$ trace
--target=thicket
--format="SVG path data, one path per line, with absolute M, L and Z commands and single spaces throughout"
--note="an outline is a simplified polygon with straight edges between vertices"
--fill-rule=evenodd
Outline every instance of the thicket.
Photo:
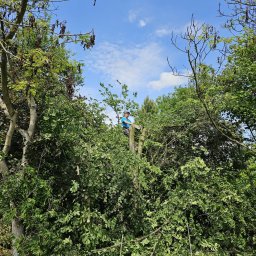
M 135 151 L 129 149 L 129 138 L 123 135 L 121 127 L 106 124 L 105 106 L 96 101 L 89 101 L 78 95 L 77 88 L 82 85 L 81 63 L 72 60 L 65 44 L 69 42 L 81 43 L 85 49 L 94 46 L 95 35 L 91 33 L 75 35 L 68 32 L 65 23 L 58 21 L 53 23 L 48 14 L 51 3 L 46 0 L 0 0 L 1 50 L 0 121 L 0 172 L 0 255 L 95 255 L 164 255 L 256 255 L 256 217 L 255 213 L 256 195 L 256 65 L 255 2 L 251 1 L 228 1 L 233 12 L 225 25 L 233 34 L 229 37 L 221 37 L 212 26 L 204 24 L 198 27 L 193 20 L 186 33 L 180 38 L 188 44 L 183 50 L 192 71 L 187 74 L 182 74 L 172 66 L 171 71 L 176 75 L 189 75 L 189 81 L 186 87 L 176 89 L 174 93 L 160 97 L 154 101 L 146 98 L 143 105 L 139 106 L 130 98 L 127 85 L 120 85 L 124 96 L 120 99 L 110 88 L 102 84 L 103 102 L 119 114 L 127 107 L 131 109 L 137 121 L 144 128 L 135 134 Z M 213 65 L 206 64 L 207 56 L 212 53 L 217 57 Z M 177 48 L 179 38 L 173 37 L 172 42 Z

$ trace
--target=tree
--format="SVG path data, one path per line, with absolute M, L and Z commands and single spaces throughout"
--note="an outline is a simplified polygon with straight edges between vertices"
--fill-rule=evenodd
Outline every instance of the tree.
M 118 83 L 118 87 L 101 85 L 102 101 L 80 97 L 76 89 L 82 82 L 80 63 L 71 60 L 65 46 L 65 42 L 82 41 L 84 48 L 91 47 L 95 39 L 93 34 L 73 35 L 66 31 L 66 23 L 58 21 L 51 25 L 47 12 L 50 3 L 43 1 L 27 1 L 27 8 L 18 26 L 15 21 L 21 5 L 15 1 L 7 1 L 2 9 L 14 15 L 4 15 L 1 20 L 5 25 L 4 34 L 13 33 L 12 26 L 16 29 L 11 41 L 1 37 L 1 53 L 7 56 L 6 65 L 1 64 L 5 72 L 1 73 L 0 145 L 9 152 L 1 154 L 0 209 L 0 254 L 8 254 L 12 246 L 16 255 L 151 255 L 254 255 L 256 250 L 255 187 L 255 80 L 255 32 L 248 27 L 231 38 L 221 38 L 211 25 L 196 26 L 194 20 L 184 36 L 188 44 L 184 50 L 193 73 L 187 73 L 190 79 L 186 87 L 176 88 L 174 93 L 162 96 L 155 100 L 147 98 L 140 107 L 130 95 L 127 85 Z M 109 106 L 118 114 L 125 109 L 131 109 L 139 124 L 143 124 L 143 130 L 135 135 L 138 146 L 129 147 L 128 140 L 118 125 L 107 124 L 105 118 Z M 216 65 L 207 65 L 207 54 L 220 51 L 221 55 L 217 56 Z M 13 246 L 10 225 L 12 219 L 14 224 L 13 232 L 16 236 Z M 40 8 L 36 16 L 34 8 Z M 173 68 L 175 75 L 180 74 Z M 7 87 L 2 85 L 7 81 Z
M 181 38 L 186 41 L 187 45 L 184 49 L 179 49 L 177 41 L 177 37 L 172 36 L 172 44 L 177 48 L 186 54 L 191 72 L 190 78 L 195 88 L 197 95 L 201 102 L 210 120 L 217 131 L 231 141 L 241 146 L 245 147 L 247 146 L 244 142 L 240 140 L 236 133 L 241 133 L 241 127 L 244 123 L 239 117 L 229 111 L 225 112 L 225 109 L 220 110 L 223 102 L 228 102 L 228 93 L 226 90 L 227 86 L 220 86 L 223 88 L 221 96 L 215 97 L 215 101 L 212 100 L 213 94 L 217 95 L 220 91 L 218 89 L 222 79 L 228 71 L 231 76 L 229 65 L 233 65 L 231 63 L 236 58 L 234 49 L 238 48 L 237 42 L 242 43 L 242 42 L 251 44 L 255 40 L 254 19 L 243 22 L 244 11 L 253 15 L 254 11 L 254 5 L 249 1 L 231 1 L 230 3 L 235 9 L 235 14 L 232 15 L 233 26 L 236 21 L 241 25 L 243 25 L 243 32 L 234 37 L 228 38 L 221 37 L 213 26 L 205 24 L 198 26 L 192 17 L 190 26 L 187 28 L 187 32 L 182 35 Z M 207 59 L 209 54 L 217 54 L 217 63 L 214 65 L 207 65 Z M 247 93 L 252 97 L 254 89 L 249 89 L 248 81 L 244 81 L 247 85 L 247 87 L 242 88 L 249 91 L 243 94 L 240 90 L 240 92 L 244 96 L 239 99 L 244 102 Z M 254 133 L 250 125 L 246 125 L 247 129 L 253 140 Z M 182 75 L 173 67 L 171 67 L 172 71 L 175 75 Z M 222 115 L 221 122 L 218 122 L 218 115 Z M 228 115 L 233 117 L 231 119 L 225 118 L 227 114 Z M 251 72 L 249 73 L 253 73 L 254 65 L 252 65 Z M 242 121 L 237 123 L 236 118 L 240 119 Z M 235 85 L 230 85 L 230 88 L 235 88 Z M 249 81 L 249 84 L 254 83 L 253 81 Z M 255 61 L 251 60 L 251 65 Z M 233 93 L 234 99 L 236 97 Z M 236 27 L 230 27 L 234 29 Z
M 36 129 L 40 107 L 39 101 L 44 95 L 46 90 L 54 94 L 59 90 L 64 90 L 55 85 L 66 85 L 67 92 L 71 97 L 73 93 L 73 86 L 76 84 L 77 64 L 67 61 L 67 54 L 61 44 L 58 48 L 58 38 L 63 39 L 63 43 L 72 39 L 79 41 L 87 48 L 94 44 L 94 35 L 86 34 L 75 35 L 65 34 L 66 27 L 64 23 L 60 23 L 56 20 L 56 26 L 60 28 L 60 32 L 55 34 L 55 24 L 50 28 L 47 15 L 45 17 L 45 12 L 49 6 L 49 1 L 45 0 L 39 1 L 30 1 L 26 0 L 16 1 L 8 1 L 2 0 L 0 21 L 1 25 L 1 36 L 0 40 L 1 52 L 1 91 L 0 106 L 6 117 L 9 122 L 9 126 L 4 134 L 2 133 L 4 142 L 1 156 L 0 169 L 3 180 L 13 172 L 23 172 L 29 163 L 28 150 L 33 141 Z M 17 146 L 22 153 L 15 166 L 10 166 L 10 150 L 12 149 L 14 137 L 18 131 L 21 137 Z M 19 217 L 16 213 L 12 221 L 12 232 L 16 240 L 24 234 L 24 228 Z M 14 212 L 16 208 L 15 202 L 10 202 Z M 37 19 L 33 14 L 36 9 L 38 15 Z M 18 255 L 15 248 L 13 255 Z

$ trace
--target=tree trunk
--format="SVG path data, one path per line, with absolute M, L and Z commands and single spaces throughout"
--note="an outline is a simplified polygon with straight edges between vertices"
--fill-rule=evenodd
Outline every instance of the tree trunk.
M 30 111 L 30 115 L 29 126 L 27 130 L 19 129 L 19 131 L 23 138 L 23 152 L 21 162 L 21 166 L 24 167 L 28 164 L 27 153 L 28 148 L 30 143 L 32 142 L 35 131 L 36 124 L 37 120 L 37 108 L 35 100 L 33 96 L 31 94 L 28 98 L 28 104 Z
M 11 98 L 9 94 L 8 81 L 8 61 L 6 49 L 2 46 L 1 53 L 1 64 L 0 62 L 1 69 L 1 88 L 0 107 L 4 112 L 7 118 L 11 119 L 10 120 L 9 128 L 5 138 L 5 142 L 4 146 L 2 150 L 3 155 L 0 161 L 0 172 L 3 177 L 8 173 L 9 169 L 6 162 L 5 158 L 8 156 L 11 145 L 14 132 L 17 127 L 17 111 L 14 109 Z M 3 45 L 11 45 L 11 41 L 15 36 L 20 25 L 23 20 L 25 14 L 29 0 L 20 0 L 20 10 L 18 11 L 13 23 L 9 30 L 9 34 L 5 34 L 5 25 L 2 19 L 0 23 L 1 33 L 1 41 L 4 40 Z M 15 245 L 16 240 L 20 238 L 23 234 L 23 225 L 17 217 L 12 220 L 12 233 L 14 237 L 13 246 L 13 255 L 18 256 L 17 248 L 16 250 Z M 33 136 L 35 128 L 35 124 L 37 119 L 35 104 L 34 99 L 31 99 L 28 101 L 30 109 L 30 121 L 29 128 L 27 132 L 30 140 Z M 23 156 L 25 150 L 25 156 L 27 151 L 28 143 L 25 143 L 26 149 L 23 148 Z M 15 205 L 11 203 L 11 207 L 15 207 Z M 24 161 L 24 159 L 21 160 Z
M 129 147 L 130 151 L 135 152 L 135 126 L 133 125 L 131 125 L 129 131 Z
M 139 138 L 138 151 L 138 156 L 141 157 L 142 153 L 145 140 L 146 136 L 146 130 L 147 129 L 143 128 L 141 134 Z
M 27 153 L 29 145 L 32 142 L 35 131 L 36 124 L 37 120 L 37 115 L 36 104 L 35 100 L 33 96 L 28 96 L 28 104 L 30 111 L 30 118 L 28 130 L 18 129 L 23 138 L 23 150 L 21 162 L 22 170 L 24 170 L 24 167 L 28 164 Z M 8 109 L 7 104 L 1 99 L 0 104 L 2 109 L 10 120 L 9 127 L 5 137 L 5 143 L 2 151 L 3 153 L 3 158 L 0 162 L 0 172 L 3 178 L 7 175 L 8 171 L 8 167 L 5 158 L 8 154 L 10 149 L 14 132 L 17 127 L 17 112 L 13 111 L 12 117 Z M 14 238 L 13 241 L 13 256 L 19 256 L 18 252 L 15 246 L 16 241 L 22 237 L 24 228 L 21 222 L 17 216 L 12 220 L 12 233 Z M 11 201 L 11 207 L 14 208 L 16 207 Z M 13 110 L 12 105 L 9 109 Z
M 15 246 L 15 242 L 22 237 L 24 233 L 24 229 L 22 224 L 18 218 L 14 218 L 12 221 L 12 233 L 15 238 L 13 241 L 13 250 L 12 254 L 13 256 L 17 256 L 19 255 L 17 250 Z
M 8 167 L 5 159 L 9 152 L 11 146 L 12 140 L 16 125 L 17 116 L 17 112 L 14 112 L 14 115 L 10 118 L 10 122 L 8 130 L 6 135 L 5 140 L 4 146 L 2 150 L 3 155 L 1 160 L 0 163 L 0 172 L 3 178 L 7 175 L 8 171 Z

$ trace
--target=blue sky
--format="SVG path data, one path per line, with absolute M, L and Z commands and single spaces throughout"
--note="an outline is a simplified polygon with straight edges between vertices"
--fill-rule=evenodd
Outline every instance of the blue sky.
M 98 91 L 100 82 L 115 84 L 117 80 L 128 85 L 131 91 L 138 91 L 138 101 L 141 103 L 146 96 L 153 98 L 173 91 L 174 87 L 185 83 L 184 78 L 172 76 L 166 59 L 168 57 L 171 63 L 181 69 L 187 66 L 186 57 L 172 46 L 170 42 L 170 35 L 171 31 L 178 33 L 183 32 L 189 23 L 192 14 L 194 14 L 195 20 L 200 23 L 206 22 L 212 24 L 220 29 L 223 20 L 217 17 L 219 0 L 116 0 L 97 0 L 96 6 L 93 6 L 93 0 L 71 0 L 56 4 L 59 10 L 55 12 L 59 20 L 66 20 L 68 25 L 69 30 L 73 33 L 87 32 L 94 29 L 96 36 L 96 44 L 94 48 L 85 51 L 78 45 L 76 46 L 72 45 L 71 49 L 74 54 L 74 58 L 81 61 L 85 64 L 84 71 L 85 84 L 81 90 L 82 95 L 94 97 L 99 97 Z

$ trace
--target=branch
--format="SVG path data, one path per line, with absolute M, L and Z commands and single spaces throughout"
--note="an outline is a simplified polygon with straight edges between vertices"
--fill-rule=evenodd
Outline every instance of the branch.
M 138 156 L 141 157 L 143 149 L 144 144 L 146 137 L 146 132 L 147 132 L 146 128 L 142 128 L 142 130 L 141 134 L 139 138 L 138 149 Z
M 10 99 L 8 87 L 8 79 L 7 62 L 7 55 L 5 51 L 2 51 L 1 58 L 1 68 L 2 88 L 3 100 L 10 116 L 12 116 L 14 113 L 14 109 L 12 103 Z
M 120 247 L 120 254 L 118 255 L 122 256 L 122 251 L 123 243 L 123 239 L 124 237 L 122 232 L 121 244 Z
M 3 113 L 7 116 L 6 117 L 10 118 L 10 116 L 7 108 L 3 100 L 2 99 L 1 97 L 0 99 L 0 108 L 5 112 Z
M 254 29 L 256 28 L 256 4 L 255 0 L 249 0 L 251 1 L 245 0 L 231 0 L 229 1 L 225 0 L 228 6 L 231 11 L 229 14 L 222 11 L 219 3 L 219 8 L 218 13 L 219 11 L 220 16 L 229 18 L 226 23 L 225 25 L 229 30 L 232 34 L 232 31 L 237 32 L 239 33 L 243 31 L 243 28 L 248 27 Z
M 15 35 L 19 26 L 19 25 L 22 21 L 25 14 L 25 12 L 27 8 L 28 0 L 22 0 L 21 4 L 21 8 L 17 15 L 15 23 L 10 30 L 9 34 L 6 36 L 6 40 L 8 40 L 12 39 Z
M 135 127 L 133 124 L 130 126 L 129 133 L 129 147 L 130 151 L 134 153 L 135 151 L 135 137 L 134 139 L 135 135 Z
M 3 155 L 8 155 L 11 145 L 12 139 L 16 126 L 17 116 L 17 112 L 15 112 L 12 116 L 10 120 L 9 128 L 5 138 L 5 142 L 2 152 L 5 154 Z
M 256 142 L 256 138 L 250 125 L 246 124 L 247 125 L 251 135 L 252 139 Z
M 71 34 L 63 34 L 53 33 L 59 37 L 74 37 L 79 36 L 90 35 L 94 32 L 87 32 L 89 33 L 85 33 Z
M 23 151 L 21 163 L 21 166 L 26 166 L 28 162 L 27 157 L 27 152 L 29 145 L 32 141 L 35 131 L 36 122 L 37 120 L 37 116 L 36 105 L 34 97 L 31 94 L 28 98 L 28 104 L 30 111 L 30 117 L 29 126 L 27 130 L 26 130 L 19 128 L 18 130 L 22 136 L 23 138 Z
M 212 26 L 208 26 L 204 24 L 198 27 L 196 25 L 192 15 L 191 23 L 190 27 L 187 28 L 187 32 L 181 37 L 188 42 L 188 47 L 181 51 L 187 54 L 188 61 L 191 69 L 197 95 L 205 110 L 205 111 L 213 126 L 219 133 L 229 140 L 241 146 L 246 147 L 245 144 L 230 136 L 226 134 L 226 133 L 217 123 L 212 116 L 209 109 L 207 104 L 204 99 L 202 95 L 202 91 L 199 83 L 198 76 L 198 69 L 202 63 L 203 63 L 210 52 L 215 49 L 217 42 L 217 33 Z M 213 45 L 209 47 L 209 50 L 207 50 L 207 46 L 211 41 L 211 37 L 213 37 L 214 41 Z M 176 40 L 172 39 L 172 43 L 178 49 Z M 201 32 L 205 26 L 207 28 L 206 32 Z M 173 68 L 171 69 L 176 71 Z
M 190 229 L 189 225 L 188 220 L 186 220 L 187 232 L 188 233 L 189 247 L 190 255 L 192 256 L 193 254 L 192 249 L 191 238 L 190 233 Z
M 188 59 L 190 66 L 192 70 L 193 76 L 195 82 L 196 90 L 198 97 L 202 104 L 206 112 L 206 113 L 214 127 L 217 131 L 229 140 L 243 147 L 246 147 L 246 145 L 239 141 L 233 138 L 232 138 L 225 133 L 217 124 L 213 118 L 210 112 L 207 104 L 204 100 L 201 93 L 201 88 L 200 88 L 198 80 L 195 66 L 194 66 L 190 55 L 188 50 Z
M 247 1 L 235 0 L 231 0 L 231 2 L 228 2 L 227 0 L 227 4 L 230 5 L 236 5 L 236 4 L 248 6 L 252 7 L 256 7 L 256 2 L 255 4 L 252 0 L 250 3 Z
M 37 106 L 35 100 L 33 96 L 30 96 L 28 99 L 28 103 L 30 111 L 30 118 L 29 127 L 27 131 L 30 139 L 30 141 L 33 137 L 35 132 L 35 128 L 37 120 Z
M 171 65 L 168 57 L 167 56 L 167 60 L 168 66 L 169 66 L 171 70 L 171 74 L 175 76 L 182 77 L 191 78 L 191 75 L 187 75 L 183 73 L 178 72 L 176 68 L 177 67 L 175 67 Z M 184 68 L 186 68 L 185 66 Z
M 23 146 L 22 150 L 23 154 L 22 152 L 21 166 L 23 167 L 27 165 L 27 152 L 29 141 L 29 136 L 27 131 L 23 129 L 19 128 L 18 130 L 22 136 L 23 138 Z
M 17 59 L 19 59 L 19 58 L 6 49 L 3 43 L 0 41 L 0 45 L 3 51 L 5 51 L 6 54 L 8 54 Z

